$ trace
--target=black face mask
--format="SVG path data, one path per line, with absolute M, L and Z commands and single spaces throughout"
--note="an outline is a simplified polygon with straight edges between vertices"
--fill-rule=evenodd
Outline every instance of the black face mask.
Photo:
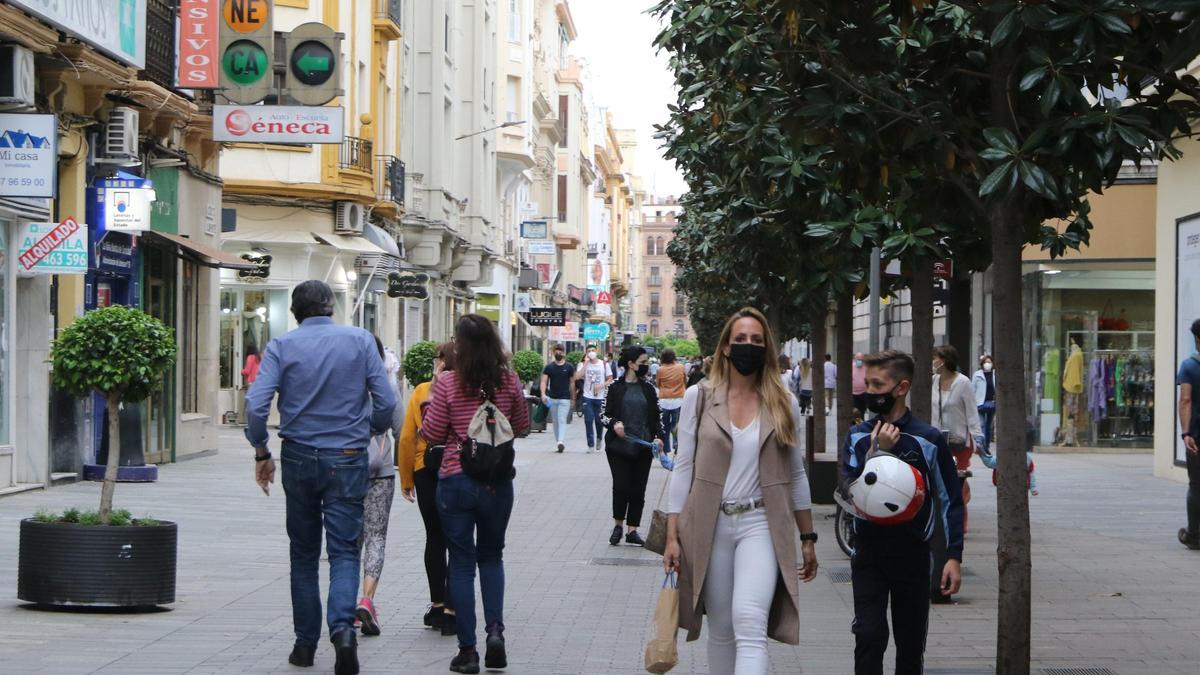
M 766 346 L 747 343 L 736 343 L 730 345 L 730 351 L 729 358 L 734 368 L 742 375 L 749 376 L 761 370 L 765 362 Z
M 641 364 L 636 370 L 636 374 L 639 379 L 644 377 L 648 374 L 649 370 L 649 364 Z
M 560 353 L 556 353 L 554 356 L 556 361 L 563 361 L 565 357 L 564 354 Z
M 899 384 L 890 392 L 878 394 L 866 393 L 866 405 L 869 411 L 878 415 L 884 415 L 890 412 L 894 408 L 897 398 L 894 393 Z

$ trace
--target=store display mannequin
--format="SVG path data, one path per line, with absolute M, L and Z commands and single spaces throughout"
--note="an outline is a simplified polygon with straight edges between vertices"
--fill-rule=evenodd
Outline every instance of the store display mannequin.
M 1063 432 L 1060 444 L 1068 446 L 1078 446 L 1076 430 L 1079 405 L 1079 397 L 1084 387 L 1084 361 L 1082 351 L 1075 338 L 1071 338 L 1069 355 L 1064 368 L 1062 383 L 1063 395 L 1063 421 L 1061 427 Z

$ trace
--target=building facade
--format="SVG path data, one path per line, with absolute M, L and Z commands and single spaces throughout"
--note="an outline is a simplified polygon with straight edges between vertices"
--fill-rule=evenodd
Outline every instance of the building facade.
M 674 229 L 683 210 L 676 197 L 650 199 L 641 209 L 642 225 L 634 246 L 641 252 L 636 295 L 640 297 L 635 318 L 637 334 L 643 338 L 669 336 L 689 339 L 694 337 L 687 310 L 686 298 L 675 290 L 676 267 L 667 254 L 667 248 L 674 236 Z

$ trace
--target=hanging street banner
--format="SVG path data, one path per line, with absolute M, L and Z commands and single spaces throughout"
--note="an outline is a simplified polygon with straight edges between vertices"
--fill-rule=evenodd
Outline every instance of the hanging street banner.
M 18 274 L 23 276 L 57 274 L 85 274 L 88 269 L 88 247 L 87 225 L 77 223 L 74 218 L 68 217 L 60 223 L 22 223 L 19 233 L 18 261 L 19 265 Z
M 213 105 L 213 140 L 220 142 L 244 142 L 304 145 L 309 144 L 340 144 L 344 139 L 344 115 L 342 107 L 286 106 L 247 106 Z
M 530 240 L 525 243 L 526 251 L 531 255 L 554 255 L 556 252 L 556 246 L 553 241 L 545 240 Z
M 42 19 L 71 36 L 100 50 L 120 61 L 141 69 L 145 67 L 146 17 L 147 0 L 5 0 L 5 4 L 14 5 Z
M 58 133 L 56 115 L 48 114 L 0 113 L 0 196 L 11 197 L 55 197 L 57 184 L 57 149 Z
M 575 342 L 579 340 L 579 326 L 577 322 L 571 321 L 567 321 L 563 326 L 549 327 L 549 340 L 562 343 L 567 342 Z
M 530 326 L 561 327 L 567 323 L 567 308 L 532 308 L 529 313 L 527 319 Z
M 547 239 L 549 235 L 548 223 L 544 220 L 526 220 L 521 223 L 521 238 L 532 239 Z
M 177 74 L 176 79 L 179 87 L 194 89 L 218 89 L 220 16 L 215 0 L 181 0 L 179 9 Z

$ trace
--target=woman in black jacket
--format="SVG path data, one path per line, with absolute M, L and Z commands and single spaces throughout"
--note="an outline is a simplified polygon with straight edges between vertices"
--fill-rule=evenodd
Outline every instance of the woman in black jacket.
M 609 540 L 611 545 L 619 545 L 624 526 L 628 527 L 625 537 L 626 543 L 640 546 L 644 545 L 644 541 L 637 531 L 644 507 L 646 486 L 653 457 L 652 449 L 646 444 L 654 444 L 656 451 L 662 449 L 663 435 L 658 397 L 654 387 L 645 381 L 649 369 L 647 352 L 641 347 L 632 346 L 623 350 L 617 364 L 624 369 L 624 377 L 609 385 L 601 421 L 607 430 L 605 437 L 605 450 L 613 479 L 613 516 L 615 524 Z

